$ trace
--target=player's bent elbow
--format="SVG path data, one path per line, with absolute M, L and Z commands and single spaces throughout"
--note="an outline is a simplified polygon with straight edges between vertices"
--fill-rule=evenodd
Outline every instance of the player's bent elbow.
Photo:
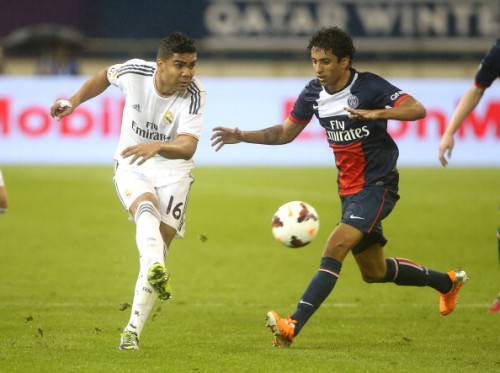
M 414 120 L 417 120 L 425 118 L 426 114 L 426 110 L 424 106 L 419 103 L 418 103 L 415 108 L 415 116 Z
M 194 149 L 187 149 L 182 152 L 182 154 L 180 158 L 184 160 L 189 160 L 193 158 L 196 148 Z

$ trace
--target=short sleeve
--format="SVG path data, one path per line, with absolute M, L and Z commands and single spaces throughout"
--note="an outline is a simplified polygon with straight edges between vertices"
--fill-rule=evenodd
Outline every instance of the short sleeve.
M 475 79 L 475 85 L 484 88 L 488 88 L 493 82 L 496 78 L 500 77 L 500 39 L 498 39 L 495 44 L 490 50 L 485 57 L 481 63 L 479 69 L 476 74 Z
M 306 85 L 295 102 L 294 106 L 288 117 L 291 121 L 301 124 L 308 124 L 312 118 L 314 114 L 315 110 L 315 105 L 319 97 L 319 94 L 322 88 L 319 81 L 313 80 Z
M 178 135 L 185 134 L 190 135 L 198 139 L 199 139 L 202 131 L 204 110 L 205 106 L 206 98 L 206 91 L 196 91 L 190 94 L 190 98 L 187 103 L 184 110 L 181 114 L 179 122 L 179 126 L 177 132 Z
M 119 88 L 124 92 L 126 92 L 131 76 L 135 74 L 145 76 L 153 76 L 155 68 L 149 64 L 146 63 L 146 61 L 138 59 L 133 59 L 121 64 L 117 64 L 110 66 L 107 70 L 107 78 L 109 83 Z
M 395 107 L 399 105 L 403 100 L 410 96 L 399 88 L 393 85 L 383 78 L 375 74 L 370 74 L 372 88 L 377 97 L 375 101 L 378 107 L 382 108 L 391 107 Z
M 123 80 L 125 79 L 119 79 L 118 77 L 118 73 L 120 69 L 123 65 L 121 64 L 117 64 L 110 66 L 107 70 L 107 78 L 110 84 L 111 84 L 123 90 Z

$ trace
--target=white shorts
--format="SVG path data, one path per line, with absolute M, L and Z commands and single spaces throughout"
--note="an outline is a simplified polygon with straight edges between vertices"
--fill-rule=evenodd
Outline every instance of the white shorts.
M 117 167 L 115 171 L 114 182 L 118 196 L 124 208 L 128 211 L 133 202 L 141 195 L 145 193 L 151 193 L 156 196 L 159 202 L 160 208 L 161 221 L 175 229 L 178 237 L 182 238 L 184 234 L 185 224 L 185 211 L 187 206 L 190 188 L 194 180 L 189 171 L 170 170 L 168 171 L 155 172 L 155 175 L 148 175 L 151 171 L 146 173 L 130 169 Z M 158 178 L 158 173 L 162 174 L 163 178 Z

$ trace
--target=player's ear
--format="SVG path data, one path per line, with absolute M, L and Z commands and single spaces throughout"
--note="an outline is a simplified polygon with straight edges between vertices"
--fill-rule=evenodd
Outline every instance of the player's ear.
M 342 57 L 339 62 L 342 67 L 344 68 L 348 68 L 350 64 L 350 57 L 346 56 L 344 57 Z

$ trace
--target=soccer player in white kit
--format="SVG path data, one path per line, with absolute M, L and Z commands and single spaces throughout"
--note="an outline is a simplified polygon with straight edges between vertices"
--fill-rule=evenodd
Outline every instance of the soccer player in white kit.
M 78 105 L 100 94 L 111 84 L 121 89 L 125 96 L 120 138 L 115 155 L 115 170 L 114 181 L 119 199 L 136 222 L 136 242 L 140 257 L 140 269 L 136 285 L 130 320 L 122 332 L 119 349 L 124 350 L 137 350 L 139 346 L 139 337 L 156 298 L 166 300 L 170 298 L 169 274 L 165 266 L 166 253 L 174 236 L 182 237 L 184 232 L 184 216 L 190 188 L 193 181 L 191 174 L 194 164 L 192 160 L 201 132 L 206 92 L 194 76 L 197 54 L 193 40 L 180 33 L 173 33 L 161 41 L 155 63 L 134 58 L 122 64 L 114 65 L 93 75 L 69 100 L 57 100 L 51 107 L 52 116 L 59 119 L 72 113 Z

